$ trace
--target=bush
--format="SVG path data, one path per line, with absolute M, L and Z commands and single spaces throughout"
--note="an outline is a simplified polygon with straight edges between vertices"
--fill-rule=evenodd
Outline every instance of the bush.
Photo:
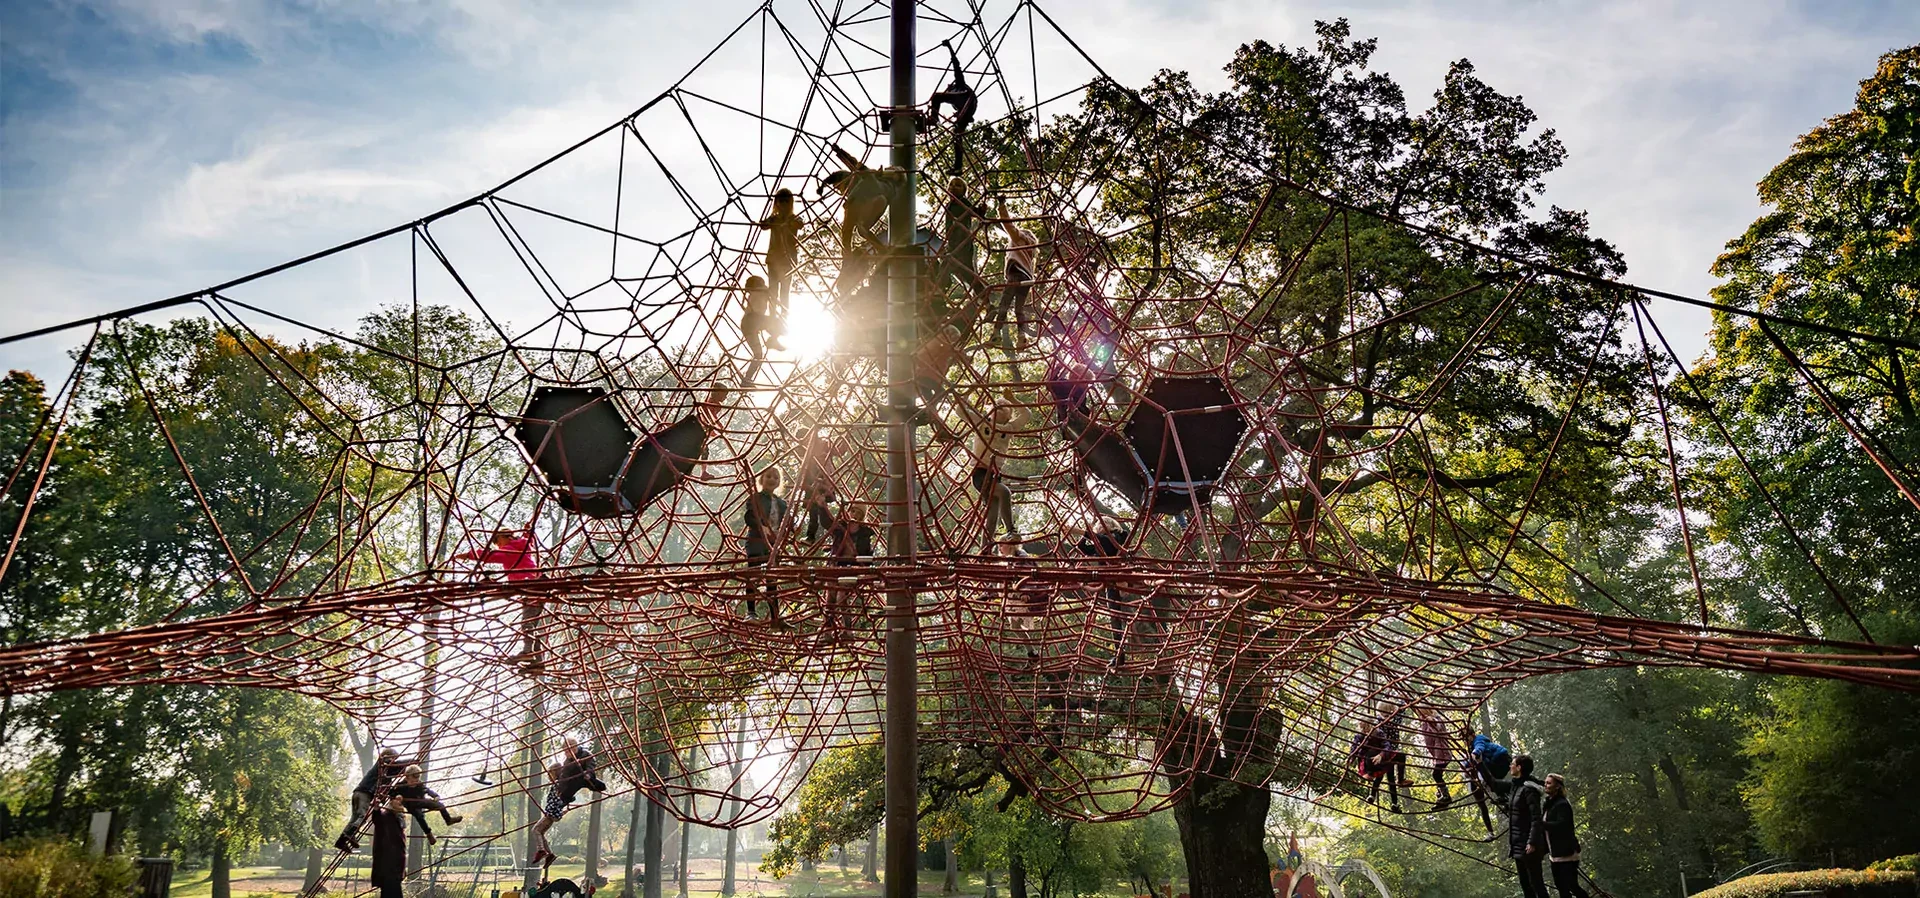
M 1692 898 L 1777 898 L 1797 892 L 1813 892 L 1829 898 L 1916 898 L 1916 877 L 1910 872 L 1881 870 L 1865 871 L 1829 869 L 1748 876 L 1697 894 Z
M 0 895 L 46 898 L 124 898 L 137 879 L 137 872 L 125 857 L 96 858 L 88 854 L 79 844 L 58 839 L 42 838 L 13 840 L 0 846 Z
M 1911 854 L 1878 861 L 1868 866 L 1867 870 L 1880 871 L 1899 871 L 1920 872 L 1920 854 Z

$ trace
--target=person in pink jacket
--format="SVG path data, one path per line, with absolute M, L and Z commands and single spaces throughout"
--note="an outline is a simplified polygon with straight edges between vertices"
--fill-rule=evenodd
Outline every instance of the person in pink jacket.
M 453 560 L 471 560 L 486 564 L 496 564 L 504 568 L 508 581 L 522 581 L 542 577 L 530 531 L 494 530 L 490 544 L 479 549 L 453 556 Z

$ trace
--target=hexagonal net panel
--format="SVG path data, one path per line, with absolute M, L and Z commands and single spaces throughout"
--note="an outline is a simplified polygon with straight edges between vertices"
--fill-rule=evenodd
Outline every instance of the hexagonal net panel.
M 1147 814 L 1218 780 L 1320 795 L 1368 788 L 1364 747 L 1389 744 L 1421 767 L 1458 762 L 1458 732 L 1493 689 L 1535 674 L 1620 665 L 1713 666 L 1920 688 L 1913 649 L 1734 630 L 1637 613 L 1639 597 L 1579 566 L 1550 528 L 1606 477 L 1627 477 L 1674 428 L 1668 404 L 1686 385 L 1645 300 L 1549 221 L 1536 243 L 1490 248 L 1296 184 L 1188 119 L 1173 97 L 1114 85 L 1031 3 L 987 15 L 969 4 L 926 2 L 921 28 L 953 49 L 922 57 L 922 80 L 974 91 L 977 117 L 920 108 L 927 169 L 911 177 L 880 165 L 885 21 L 874 9 L 761 6 L 697 68 L 635 113 L 500 187 L 419 222 L 193 297 L 213 312 L 227 366 L 256 381 L 301 437 L 283 448 L 320 473 L 282 518 L 257 527 L 224 510 L 218 466 L 177 451 L 208 536 L 207 578 L 170 613 L 96 635 L 0 650 L 0 684 L 13 693 L 145 683 L 223 684 L 292 690 L 325 700 L 426 757 L 436 780 L 489 771 L 499 782 L 462 800 L 549 788 L 544 767 L 564 733 L 591 743 L 617 791 L 638 788 L 683 819 L 734 827 L 775 815 L 823 751 L 881 738 L 880 642 L 887 589 L 914 590 L 922 634 L 923 740 L 954 759 L 994 771 L 1055 813 L 1086 820 Z M 419 308 L 361 326 L 295 321 L 272 310 L 274 295 L 343 262 L 418 290 Z M 919 269 L 909 365 L 916 407 L 887 409 L 887 270 L 902 253 Z M 884 435 L 903 425 L 914 433 L 909 507 L 887 505 Z M 84 352 L 70 395 L 91 389 L 104 365 L 141 370 L 115 333 Z M 890 246 L 883 214 L 910 189 L 924 213 L 911 247 Z M 914 553 L 888 557 L 881 523 L 892 513 L 913 520 Z M 297 357 L 292 336 L 331 343 L 351 365 Z M 1183 159 L 1172 201 L 1139 181 Z M 161 399 L 178 385 L 152 369 L 134 386 Z M 1738 449 L 1726 428 L 1693 427 L 1688 438 Z M 1545 353 L 1524 337 L 1549 326 L 1565 344 Z M 782 474 L 778 502 L 757 494 L 767 470 Z

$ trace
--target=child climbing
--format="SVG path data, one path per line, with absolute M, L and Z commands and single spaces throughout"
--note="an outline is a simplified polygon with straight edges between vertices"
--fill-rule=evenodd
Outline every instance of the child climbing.
M 574 737 L 563 738 L 561 762 L 548 765 L 549 788 L 541 806 L 542 816 L 532 829 L 536 839 L 536 849 L 529 863 L 542 866 L 550 865 L 555 858 L 547 837 L 548 831 L 563 818 L 581 790 L 604 792 L 608 787 L 594 774 L 596 759 Z
M 1443 810 L 1451 806 L 1452 797 L 1445 779 L 1445 772 L 1454 757 L 1454 746 L 1446 735 L 1446 727 L 1431 709 L 1421 708 L 1415 712 L 1420 722 L 1422 740 L 1429 755 L 1431 776 L 1439 792 L 1439 797 L 1434 803 L 1434 810 Z
M 986 505 L 984 548 L 991 552 L 998 535 L 1003 530 L 1017 543 L 1020 537 L 1012 515 L 1012 495 L 1005 482 L 1006 476 L 1004 468 L 1012 435 L 1034 427 L 1034 416 L 1031 411 L 1015 403 L 1010 396 L 996 398 L 983 420 L 976 421 L 972 449 L 974 464 L 970 479 Z
M 429 845 L 436 843 L 437 839 L 427 822 L 426 814 L 431 811 L 438 811 L 446 825 L 460 823 L 462 816 L 449 810 L 436 792 L 424 783 L 424 770 L 417 764 L 410 764 L 404 768 L 402 781 L 390 787 L 390 794 L 401 798 L 407 811 L 418 823 L 425 835 Z
M 351 792 L 351 810 L 346 827 L 337 838 L 334 844 L 340 851 L 352 851 L 358 849 L 358 830 L 366 819 L 370 808 L 378 801 L 383 801 L 389 793 L 388 788 L 413 761 L 401 759 L 397 750 L 392 748 L 382 748 L 374 763 Z
M 940 287 L 947 290 L 956 280 L 966 289 L 971 297 L 984 297 L 989 287 L 978 272 L 978 244 L 981 227 L 988 213 L 969 198 L 966 183 L 958 176 L 948 181 L 941 252 L 937 269 Z
M 768 466 L 758 474 L 759 491 L 749 496 L 742 520 L 746 530 L 745 539 L 746 564 L 750 567 L 765 567 L 771 563 L 773 548 L 780 541 L 787 518 L 787 502 L 777 494 L 783 478 L 778 467 Z M 776 627 L 783 626 L 780 617 L 776 589 L 770 582 L 754 583 L 750 581 L 746 601 L 748 618 L 755 617 L 756 595 L 764 588 L 771 623 Z
M 835 144 L 830 148 L 846 168 L 828 174 L 822 181 L 822 188 L 832 188 L 843 196 L 843 218 L 839 242 L 844 256 L 854 251 L 854 239 L 857 234 L 877 251 L 885 252 L 886 241 L 875 236 L 874 229 L 888 209 L 892 196 L 904 181 L 904 173 L 895 168 L 872 169 Z
M 1412 784 L 1406 775 L 1406 753 L 1400 749 L 1400 715 L 1396 713 L 1385 720 L 1354 736 L 1352 754 L 1357 774 L 1370 781 L 1369 802 L 1376 802 L 1381 781 L 1385 780 L 1389 790 L 1391 811 L 1404 814 L 1399 801 L 1399 786 Z
M 533 543 L 531 531 L 503 529 L 498 529 L 493 532 L 489 546 L 453 556 L 451 560 L 468 560 L 502 566 L 509 582 L 538 579 L 542 576 L 537 559 L 538 552 Z
M 759 227 L 769 232 L 769 240 L 765 256 L 768 275 L 772 282 L 774 316 L 783 318 L 789 306 L 793 272 L 797 265 L 798 249 L 798 235 L 804 221 L 795 212 L 795 197 L 790 189 L 782 188 L 774 194 L 772 214 L 757 223 Z
M 1038 242 L 1034 234 L 1008 215 L 1004 202 L 998 205 L 998 221 L 1008 241 L 1004 274 L 1005 282 L 993 314 L 994 339 L 1004 350 L 1013 347 L 1005 329 L 1008 310 L 1013 310 L 1017 331 L 1023 339 L 1032 337 L 1034 326 L 1028 307 L 1028 300 L 1035 278 Z
M 945 88 L 934 93 L 929 102 L 929 118 L 938 119 L 942 105 L 950 106 L 954 113 L 951 123 L 951 140 L 953 155 L 949 173 L 956 175 L 961 171 L 965 136 L 978 110 L 978 96 L 967 81 L 956 52 L 950 40 L 942 40 L 941 45 L 949 51 L 951 80 Z
M 862 504 L 850 502 L 843 505 L 839 514 L 828 531 L 832 566 L 862 566 L 870 564 L 874 553 L 874 530 L 866 521 Z M 853 604 L 853 591 L 834 588 L 829 590 L 826 612 L 826 625 L 831 630 L 845 630 L 854 628 L 857 620 Z
M 785 322 L 774 313 L 773 292 L 762 277 L 755 275 L 746 278 L 743 287 L 745 298 L 741 330 L 756 371 L 759 364 L 764 360 L 766 349 L 782 351 L 784 346 L 780 338 L 785 332 Z

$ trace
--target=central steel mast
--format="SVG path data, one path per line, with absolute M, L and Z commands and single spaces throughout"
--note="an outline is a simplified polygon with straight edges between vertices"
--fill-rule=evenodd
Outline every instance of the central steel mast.
M 888 330 L 887 376 L 888 382 L 887 462 L 888 478 L 888 556 L 893 566 L 912 564 L 916 548 L 914 488 L 912 470 L 913 359 L 918 268 L 916 232 L 916 0 L 892 0 L 890 164 L 904 174 L 895 196 L 889 201 Z M 889 589 L 886 639 L 885 814 L 886 827 L 884 892 L 887 898 L 913 898 L 917 893 L 917 600 L 912 589 L 898 586 Z

